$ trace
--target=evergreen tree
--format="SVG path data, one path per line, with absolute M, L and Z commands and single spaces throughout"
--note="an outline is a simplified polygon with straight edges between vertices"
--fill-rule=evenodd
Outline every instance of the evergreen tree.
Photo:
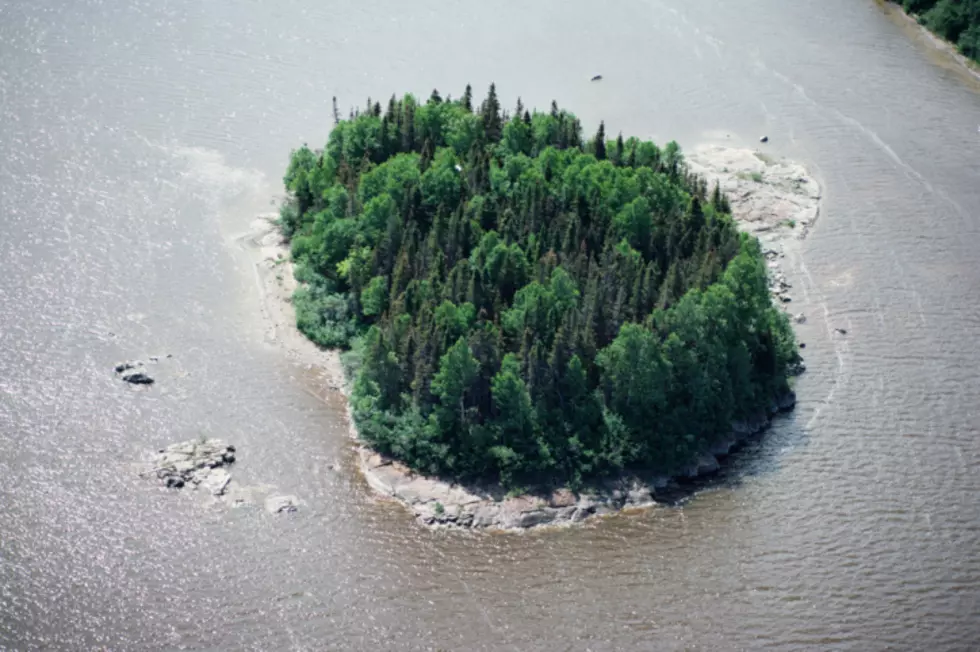
M 500 112 L 500 105 L 496 93 L 495 84 L 491 83 L 488 94 L 481 109 L 481 113 L 483 120 L 483 127 L 487 140 L 492 143 L 499 142 L 502 131 L 502 118 Z
M 604 122 L 601 122 L 594 141 L 594 153 L 597 160 L 606 160 L 606 155 L 605 132 Z

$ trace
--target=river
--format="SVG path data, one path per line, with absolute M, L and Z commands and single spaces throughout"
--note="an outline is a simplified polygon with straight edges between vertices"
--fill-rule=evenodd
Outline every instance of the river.
M 980 85 L 871 0 L 665 0 L 494 2 L 387 1 L 0 0 L 0 649 L 470 650 L 975 649 L 980 637 L 980 267 Z M 459 94 L 470 81 L 479 99 L 492 79 L 507 107 L 517 101 L 544 108 L 555 98 L 588 126 L 693 145 L 714 140 L 749 146 L 769 134 L 768 153 L 804 161 L 825 187 L 822 215 L 805 243 L 786 259 L 807 360 L 796 411 L 730 461 L 721 477 L 681 505 L 616 517 L 578 528 L 506 536 L 426 531 L 400 506 L 375 501 L 357 474 L 339 397 L 311 397 L 305 369 L 265 342 L 250 260 L 236 240 L 279 193 L 290 147 L 325 142 L 335 95 L 343 108 L 400 92 Z M 155 448 L 200 434 L 225 437 L 240 448 L 235 478 L 299 495 L 304 507 L 286 519 L 249 509 L 204 509 L 188 494 L 164 492 L 137 478 L 130 464 Z M 170 352 L 151 391 L 135 391 L 111 377 L 113 362 Z

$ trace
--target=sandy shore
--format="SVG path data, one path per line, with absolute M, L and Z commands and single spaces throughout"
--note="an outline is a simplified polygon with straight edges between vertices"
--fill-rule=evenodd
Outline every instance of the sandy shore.
M 675 478 L 631 474 L 592 487 L 576 495 L 564 488 L 545 495 L 506 496 L 498 486 L 471 487 L 415 474 L 405 465 L 376 453 L 359 441 L 348 403 L 346 417 L 361 471 L 372 490 L 382 497 L 393 499 L 410 508 L 420 522 L 430 527 L 458 527 L 521 531 L 532 527 L 568 525 L 631 507 L 639 508 L 656 504 L 656 495 L 676 484 Z M 774 160 L 757 151 L 706 145 L 687 154 L 690 169 L 705 176 L 712 186 L 717 180 L 731 201 L 733 213 L 742 228 L 764 239 L 774 294 L 782 306 L 790 288 L 779 268 L 783 242 L 804 236 L 819 214 L 820 187 L 801 165 Z M 297 286 L 287 244 L 275 224 L 276 214 L 258 216 L 240 242 L 255 254 L 254 273 L 261 298 L 266 340 L 320 376 L 317 391 L 348 392 L 338 351 L 322 350 L 297 331 L 291 297 Z M 677 477 L 692 478 L 719 470 L 719 457 L 724 457 L 747 438 L 765 430 L 776 413 L 793 408 L 795 397 L 788 395 L 744 423 L 733 423 L 730 435 Z

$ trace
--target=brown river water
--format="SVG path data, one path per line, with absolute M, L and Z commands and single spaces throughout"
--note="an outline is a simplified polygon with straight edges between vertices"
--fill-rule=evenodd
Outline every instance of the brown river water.
M 872 0 L 664 0 L 497 2 L 90 0 L 0 0 L 0 648 L 15 650 L 737 650 L 970 650 L 980 646 L 980 84 Z M 496 535 L 426 531 L 399 505 L 374 501 L 356 470 L 339 397 L 323 403 L 308 393 L 308 372 L 264 339 L 251 260 L 235 240 L 279 193 L 289 148 L 326 141 L 334 94 L 343 108 L 404 91 L 460 94 L 469 80 L 480 95 L 493 79 L 505 103 L 546 107 L 554 97 L 593 127 L 693 145 L 711 140 L 749 147 L 767 133 L 767 152 L 805 162 L 826 189 L 820 218 L 809 237 L 786 257 L 794 308 L 810 317 L 797 331 L 808 345 L 797 410 L 729 461 L 721 476 L 681 503 L 562 530 Z M 130 464 L 152 449 L 202 433 L 238 444 L 235 479 L 298 495 L 304 504 L 298 513 L 280 519 L 257 509 L 205 509 L 189 494 L 162 490 L 137 478 Z M 150 391 L 135 391 L 112 378 L 113 362 L 169 352 Z

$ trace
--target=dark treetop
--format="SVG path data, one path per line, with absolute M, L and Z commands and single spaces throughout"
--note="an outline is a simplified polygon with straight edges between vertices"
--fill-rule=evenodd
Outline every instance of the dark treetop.
M 422 104 L 410 95 L 367 107 L 336 123 L 324 151 L 295 150 L 284 180 L 292 196 L 281 213 L 281 226 L 291 239 L 297 278 L 304 284 L 294 298 L 300 330 L 322 346 L 351 348 L 344 361 L 353 377 L 352 407 L 362 439 L 420 471 L 456 478 L 502 482 L 506 487 L 569 484 L 632 468 L 671 473 L 730 431 L 730 422 L 758 411 L 787 388 L 786 368 L 799 358 L 786 317 L 772 306 L 758 241 L 737 232 L 724 197 L 687 171 L 676 142 L 661 147 L 633 138 L 606 141 L 602 124 L 595 139 L 583 143 L 579 120 L 553 103 L 549 112 L 502 111 L 493 85 L 481 106 L 474 106 L 469 86 L 461 100 L 442 99 L 436 91 Z

